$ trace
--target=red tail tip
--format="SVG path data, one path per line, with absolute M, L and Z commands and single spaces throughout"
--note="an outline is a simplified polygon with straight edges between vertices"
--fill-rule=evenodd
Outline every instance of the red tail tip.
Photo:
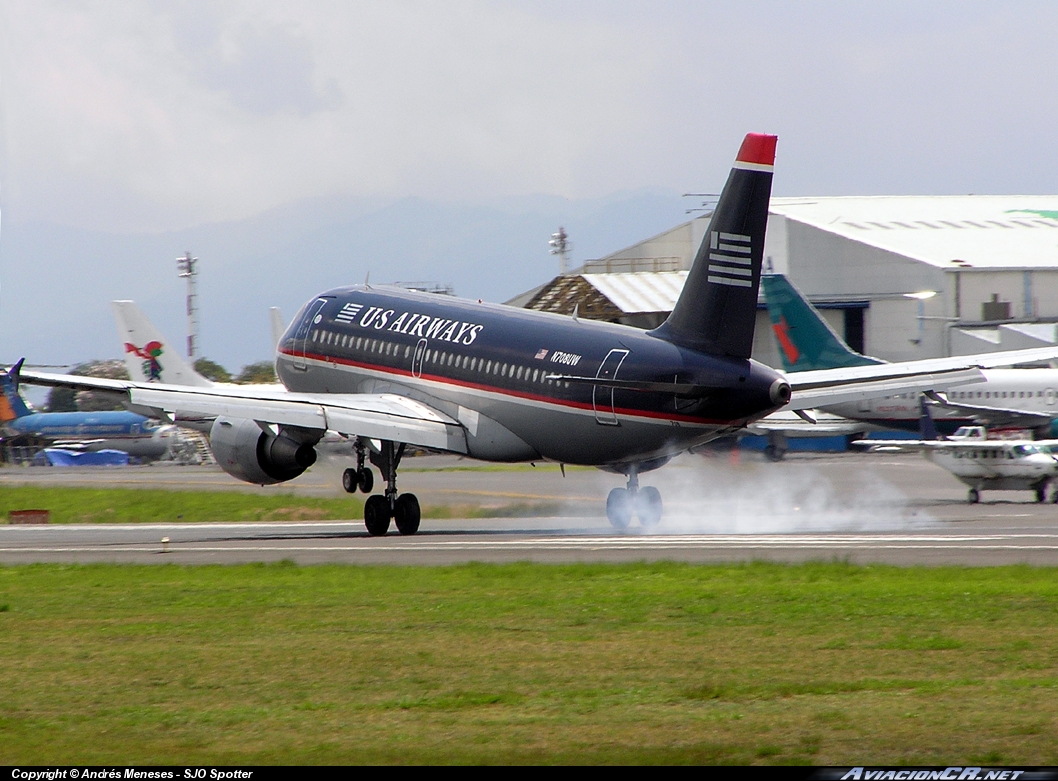
M 774 165 L 777 136 L 764 134 L 751 133 L 746 135 L 735 160 L 741 162 L 768 165 Z

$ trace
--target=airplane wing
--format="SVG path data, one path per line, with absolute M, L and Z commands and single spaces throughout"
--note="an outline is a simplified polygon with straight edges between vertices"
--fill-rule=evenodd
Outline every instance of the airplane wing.
M 1009 440 L 985 440 L 981 439 L 953 440 L 921 440 L 901 439 L 893 440 L 871 439 L 855 440 L 851 445 L 864 447 L 870 450 L 881 448 L 896 448 L 927 451 L 988 450 L 1008 450 L 1013 443 Z M 1031 441 L 1032 446 L 1038 446 L 1039 442 Z
M 130 409 L 166 419 L 174 412 L 207 414 L 251 419 L 263 424 L 276 424 L 407 443 L 411 445 L 467 453 L 466 437 L 462 424 L 432 407 L 397 394 L 369 394 L 295 393 L 272 387 L 236 386 L 206 388 L 53 374 L 26 371 L 21 374 L 21 380 L 33 384 L 122 392 L 128 396 Z
M 961 411 L 973 416 L 984 425 L 995 428 L 1032 428 L 1046 424 L 1052 421 L 1056 415 L 1042 412 L 987 406 L 981 406 L 953 401 L 948 398 L 940 398 L 938 404 L 944 407 Z
M 792 388 L 792 399 L 787 409 L 808 409 L 827 405 L 916 391 L 939 390 L 985 380 L 979 369 L 1047 361 L 1058 358 L 1058 346 L 1031 349 L 946 357 L 898 363 L 890 363 L 788 373 L 786 377 Z
M 924 367 L 918 368 L 916 364 L 929 364 L 931 360 L 904 364 L 887 364 L 791 373 L 786 375 L 792 391 L 791 401 L 784 409 L 804 410 L 828 405 L 917 391 L 941 390 L 982 381 L 984 377 L 977 365 L 969 360 L 948 370 Z
M 813 411 L 810 417 L 816 421 L 814 424 L 800 417 L 792 411 L 783 409 L 747 426 L 745 430 L 753 435 L 766 435 L 774 432 L 783 434 L 789 438 L 798 438 L 854 435 L 878 428 L 860 421 L 856 421 L 826 412 Z
M 322 394 L 292 393 L 280 387 L 228 386 L 201 387 L 107 379 L 24 371 L 20 379 L 35 384 L 119 392 L 129 396 L 129 409 L 170 419 L 170 412 L 233 416 L 251 419 L 265 423 L 325 430 L 466 453 L 466 440 L 462 424 L 434 408 L 395 394 Z M 984 380 L 979 368 L 1058 358 L 1058 346 L 1026 350 L 792 373 L 785 376 L 792 389 L 792 401 L 784 408 L 791 411 L 813 409 L 825 405 L 915 391 L 941 390 Z M 632 382 L 619 385 L 628 389 L 653 392 L 661 390 L 657 383 Z M 691 396 L 713 388 L 705 386 L 680 386 L 677 391 Z M 594 378 L 574 378 L 581 381 L 616 386 L 619 381 Z

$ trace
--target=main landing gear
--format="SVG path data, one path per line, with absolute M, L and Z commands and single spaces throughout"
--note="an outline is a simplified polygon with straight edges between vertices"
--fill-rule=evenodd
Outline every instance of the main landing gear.
M 633 465 L 629 468 L 627 487 L 612 489 L 607 498 L 607 517 L 614 528 L 622 530 L 628 527 L 634 514 L 644 528 L 655 527 L 660 521 L 663 509 L 660 492 L 654 486 L 639 487 L 637 466 Z
M 384 536 L 388 531 L 391 519 L 394 521 L 401 535 L 414 535 L 419 528 L 421 515 L 418 498 L 412 493 L 398 494 L 396 486 L 396 471 L 406 447 L 404 443 L 397 444 L 391 441 L 382 441 L 380 451 L 367 454 L 372 464 L 378 467 L 387 485 L 383 495 L 371 495 L 365 502 L 364 514 L 366 530 L 373 536 Z M 366 447 L 361 439 L 357 438 L 355 445 L 357 457 L 357 467 L 343 472 L 343 488 L 350 493 L 355 493 L 358 489 L 365 493 L 370 493 L 374 483 L 372 470 L 364 465 Z

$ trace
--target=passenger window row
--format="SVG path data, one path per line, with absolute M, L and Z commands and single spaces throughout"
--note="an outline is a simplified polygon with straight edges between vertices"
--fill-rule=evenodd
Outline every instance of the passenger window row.
M 427 348 L 423 357 L 423 365 L 453 368 L 525 382 L 569 387 L 569 382 L 562 382 L 547 378 L 549 371 L 519 365 Z M 404 346 L 383 340 L 339 334 L 325 329 L 314 329 L 310 336 L 311 341 L 323 345 L 334 345 L 356 352 L 362 352 L 411 359 L 413 347 L 409 345 Z
M 1014 453 L 1009 451 L 989 450 L 977 451 L 977 450 L 961 452 L 957 450 L 954 453 L 955 458 L 967 458 L 975 460 L 982 459 L 1014 460 L 1016 457 Z
M 1034 391 L 954 391 L 948 394 L 953 398 L 959 399 L 1004 398 L 1033 398 Z M 1043 390 L 1039 390 L 1035 392 L 1035 397 L 1039 398 L 1043 398 L 1045 394 Z
M 949 391 L 948 396 L 954 399 L 963 399 L 1022 398 L 1033 398 L 1034 391 Z M 918 393 L 907 393 L 884 397 L 887 399 L 911 399 L 917 397 Z M 1042 389 L 1035 392 L 1035 397 L 1042 398 L 1046 395 Z

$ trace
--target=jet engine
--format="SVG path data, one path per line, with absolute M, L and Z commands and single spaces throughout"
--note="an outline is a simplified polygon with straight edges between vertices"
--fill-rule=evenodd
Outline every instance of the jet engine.
M 317 455 L 314 447 L 324 432 L 285 428 L 277 434 L 264 429 L 253 420 L 218 417 L 213 424 L 210 433 L 210 446 L 219 465 L 229 474 L 246 482 L 262 485 L 278 483 L 296 478 L 316 461 Z

